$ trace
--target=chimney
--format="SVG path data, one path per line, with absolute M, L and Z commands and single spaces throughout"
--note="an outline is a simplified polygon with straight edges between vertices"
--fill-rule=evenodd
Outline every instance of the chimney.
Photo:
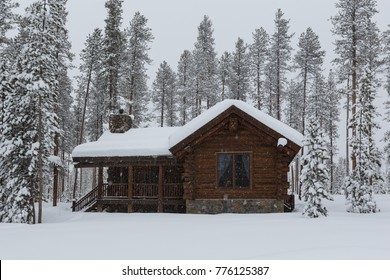
M 125 114 L 123 114 L 123 109 L 119 109 L 119 114 L 111 114 L 109 118 L 109 129 L 111 133 L 123 133 L 129 130 L 132 126 L 132 120 L 130 116 Z

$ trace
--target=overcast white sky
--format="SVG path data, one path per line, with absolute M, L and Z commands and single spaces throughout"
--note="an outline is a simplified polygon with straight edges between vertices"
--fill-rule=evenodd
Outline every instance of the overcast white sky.
M 219 56 L 225 51 L 232 51 L 239 36 L 247 43 L 252 43 L 252 32 L 257 28 L 264 27 L 270 35 L 274 32 L 274 20 L 277 9 L 281 7 L 286 19 L 290 19 L 290 32 L 295 34 L 291 43 L 295 49 L 300 34 L 310 27 L 319 35 L 321 44 L 326 53 L 326 61 L 325 66 L 327 70 L 331 67 L 330 62 L 333 58 L 333 43 L 335 39 L 332 35 L 330 17 L 335 15 L 337 11 L 335 7 L 336 0 L 124 0 L 123 7 L 123 28 L 128 27 L 129 23 L 135 12 L 140 11 L 148 20 L 148 25 L 152 30 L 155 39 L 151 45 L 150 56 L 153 62 L 148 71 L 149 75 L 153 79 L 160 63 L 165 59 L 175 70 L 181 53 L 186 49 L 192 50 L 197 36 L 197 28 L 204 15 L 208 15 L 213 22 L 216 50 Z M 73 51 L 77 57 L 74 65 L 78 66 L 78 59 L 80 52 L 83 48 L 86 37 L 97 27 L 104 29 L 107 12 L 104 5 L 107 0 L 68 0 L 68 27 L 73 47 Z M 390 0 L 377 0 L 379 12 L 375 18 L 380 29 L 385 30 L 390 22 Z M 29 5 L 34 0 L 18 0 L 23 8 Z M 380 94 L 382 98 L 377 100 L 378 106 L 383 104 L 385 95 L 382 90 Z M 378 140 L 383 134 L 383 130 L 378 135 Z
M 334 39 L 331 34 L 331 28 L 330 17 L 336 14 L 335 4 L 337 0 L 124 0 L 123 7 L 123 27 L 129 26 L 129 22 L 136 11 L 140 11 L 149 20 L 148 24 L 156 38 L 151 46 L 150 56 L 153 60 L 152 69 L 156 69 L 164 59 L 175 69 L 180 55 L 184 49 L 192 50 L 197 36 L 197 28 L 204 15 L 208 15 L 213 23 L 216 48 L 219 56 L 225 51 L 233 51 L 235 43 L 239 37 L 249 44 L 252 40 L 252 33 L 256 28 L 264 27 L 271 35 L 274 31 L 274 23 L 275 13 L 279 7 L 285 14 L 285 18 L 290 19 L 290 31 L 296 33 L 292 41 L 295 48 L 299 36 L 309 26 L 319 35 L 322 46 L 327 52 L 327 62 L 332 59 L 333 44 Z M 75 53 L 78 54 L 83 47 L 86 36 L 97 27 L 104 28 L 104 20 L 107 14 L 104 6 L 105 0 L 68 0 L 69 20 L 68 26 Z M 390 23 L 389 13 L 390 9 L 390 0 L 380 0 L 377 7 L 380 12 L 376 18 L 379 26 L 382 30 Z
M 225 51 L 233 51 L 235 43 L 239 37 L 249 44 L 252 40 L 252 33 L 256 28 L 264 27 L 270 35 L 274 32 L 274 20 L 277 9 L 281 7 L 286 19 L 290 19 L 290 32 L 295 33 L 292 42 L 295 49 L 300 34 L 310 27 L 319 35 L 323 49 L 327 52 L 326 65 L 329 69 L 332 56 L 334 38 L 332 38 L 330 17 L 336 14 L 335 4 L 338 0 L 123 0 L 123 28 L 128 27 L 129 23 L 135 12 L 140 11 L 148 20 L 148 25 L 152 30 L 155 39 L 151 45 L 150 55 L 154 62 L 150 67 L 150 76 L 154 75 L 160 63 L 165 59 L 175 70 L 181 53 L 186 49 L 192 50 L 197 36 L 197 28 L 204 15 L 208 15 L 213 23 L 216 49 L 219 56 Z M 97 27 L 104 29 L 107 12 L 104 6 L 106 0 L 68 0 L 68 27 L 74 51 L 77 57 L 83 48 L 86 37 Z M 390 0 L 377 0 L 379 13 L 376 18 L 379 27 L 383 31 L 390 22 Z M 34 0 L 18 0 L 23 8 L 32 3 Z

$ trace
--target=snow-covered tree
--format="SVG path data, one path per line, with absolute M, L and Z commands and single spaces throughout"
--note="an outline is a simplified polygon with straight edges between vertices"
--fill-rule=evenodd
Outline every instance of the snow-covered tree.
M 230 83 L 230 79 L 232 75 L 232 55 L 228 52 L 224 52 L 219 60 L 218 71 L 220 94 L 222 100 L 224 100 L 230 97 L 231 96 Z
M 388 94 L 389 97 L 390 95 L 390 28 L 383 33 L 382 38 L 383 47 L 384 53 L 385 73 L 386 77 L 385 88 Z M 390 166 L 390 129 L 385 132 L 384 140 L 386 144 L 384 151 L 385 151 L 386 155 L 386 161 L 388 164 L 388 166 Z M 390 101 L 385 102 L 385 110 L 386 108 L 385 117 L 385 121 L 390 122 Z M 390 178 L 390 175 L 386 177 Z M 389 172 L 386 174 L 390 174 Z M 389 167 L 387 168 L 390 169 Z
M 308 102 L 306 110 L 306 114 L 310 117 L 315 117 L 319 123 L 322 129 L 324 128 L 324 124 L 327 119 L 328 110 L 329 106 L 333 106 L 333 104 L 328 104 L 326 93 L 326 83 L 324 75 L 320 72 L 315 75 L 310 91 L 312 93 L 308 97 Z
M 191 89 L 194 81 L 193 74 L 193 58 L 192 53 L 188 50 L 184 50 L 180 57 L 178 64 L 177 71 L 177 84 L 178 102 L 178 106 L 180 109 L 180 116 L 179 121 L 180 125 L 186 124 L 190 119 L 190 112 L 191 106 L 194 102 L 194 99 L 191 93 Z
M 325 55 L 325 51 L 321 50 L 321 46 L 318 37 L 310 27 L 305 32 L 300 35 L 298 46 L 299 48 L 297 52 L 294 57 L 295 67 L 298 71 L 298 76 L 301 81 L 303 90 L 303 96 L 302 100 L 303 104 L 302 108 L 303 108 L 301 117 L 302 125 L 302 132 L 305 131 L 305 125 L 306 113 L 308 94 L 308 87 L 309 81 L 313 79 L 322 71 L 322 67 L 323 61 Z
M 301 117 L 303 109 L 303 104 L 302 84 L 293 80 L 291 80 L 288 85 L 286 89 L 286 96 L 287 94 L 285 112 L 286 123 L 291 127 L 298 131 L 302 131 L 302 122 Z
M 148 95 L 148 90 L 147 81 L 148 77 L 146 73 L 147 69 L 146 66 L 150 64 L 152 61 L 149 56 L 148 52 L 150 49 L 149 45 L 154 38 L 150 29 L 147 25 L 148 21 L 146 17 L 140 14 L 140 12 L 136 12 L 133 17 L 130 23 L 130 27 L 126 31 L 127 44 L 123 61 L 123 73 L 124 81 L 122 86 L 123 96 L 126 101 L 128 107 L 129 115 L 133 116 L 133 125 L 138 126 L 143 122 L 147 120 L 147 104 L 149 100 Z
M 195 96 L 194 113 L 193 111 L 194 116 L 200 115 L 203 107 L 209 108 L 215 104 L 219 99 L 217 95 L 218 94 L 217 63 L 217 59 L 216 52 L 214 47 L 215 43 L 214 41 L 212 23 L 208 16 L 205 15 L 198 28 L 198 36 L 193 53 L 194 69 L 194 77 L 195 79 L 192 92 Z M 203 101 L 207 101 L 204 107 Z
M 103 131 L 103 120 L 106 120 L 104 115 L 105 109 L 105 91 L 102 83 L 104 74 L 103 75 L 104 52 L 103 37 L 101 29 L 96 28 L 92 34 L 88 35 L 85 43 L 85 47 L 82 51 L 80 57 L 81 61 L 79 69 L 81 74 L 78 78 L 78 88 L 77 93 L 80 100 L 81 109 L 79 138 L 77 140 L 77 144 L 80 144 L 84 142 L 87 136 L 92 140 L 97 140 L 101 135 Z M 89 135 L 84 135 L 86 130 Z
M 384 31 L 382 35 L 382 41 L 383 53 L 384 57 L 385 71 L 386 79 L 385 88 L 388 94 L 390 95 L 390 25 L 389 25 L 387 30 Z
M 166 61 L 164 61 L 161 63 L 156 75 L 155 81 L 153 83 L 153 88 L 152 97 L 153 101 L 156 105 L 157 110 L 159 113 L 159 122 L 161 127 L 163 127 L 165 123 L 168 126 L 175 126 L 177 121 L 176 113 L 177 111 L 177 102 L 176 79 L 176 75 Z
M 276 67 L 275 63 L 271 60 L 266 64 L 265 71 L 265 78 L 264 85 L 265 95 L 265 99 L 266 111 L 267 111 L 269 115 L 273 116 L 275 118 L 277 117 L 275 108 L 276 106 L 276 92 L 275 94 L 277 75 Z
M 50 3 L 50 11 L 56 25 L 52 27 L 53 32 L 56 36 L 55 42 L 57 51 L 55 55 L 58 65 L 57 71 L 55 74 L 56 83 L 53 89 L 55 98 L 54 99 L 54 112 L 58 117 L 58 127 L 64 127 L 65 123 L 69 123 L 68 119 L 72 119 L 70 112 L 72 100 L 71 94 L 72 90 L 71 81 L 68 75 L 68 71 L 71 67 L 71 63 L 74 55 L 71 51 L 71 45 L 66 27 L 68 13 L 66 9 L 67 0 L 58 0 Z M 54 137 L 54 144 L 53 155 L 51 158 L 51 163 L 53 167 L 53 187 L 52 194 L 53 206 L 57 206 L 57 203 L 59 191 L 59 174 L 65 165 L 64 156 L 60 156 L 60 154 L 64 155 L 64 151 L 60 149 L 65 146 L 61 144 L 66 142 L 64 134 L 56 133 Z M 67 147 L 67 151 L 70 152 L 71 147 Z M 48 190 L 49 198 L 52 193 Z M 72 137 L 70 135 L 66 137 Z
M 305 153 L 302 158 L 302 168 L 300 180 L 301 182 L 301 188 L 302 200 L 306 202 L 305 206 L 303 210 L 303 216 L 311 218 L 316 218 L 322 216 L 327 216 L 327 209 L 322 204 L 321 200 L 324 199 L 333 200 L 328 192 L 327 188 L 329 184 L 329 174 L 326 162 L 328 160 L 327 149 L 327 145 L 322 131 L 316 118 L 312 117 L 308 120 L 308 122 L 304 140 L 304 149 Z
M 4 58 L 2 56 L 3 48 L 6 47 L 10 39 L 7 36 L 7 32 L 13 29 L 17 18 L 16 14 L 12 11 L 20 5 L 18 3 L 11 0 L 0 0 L 0 58 Z
M 346 159 L 342 157 L 340 157 L 336 163 L 334 165 L 333 179 L 333 183 L 331 185 L 331 194 L 344 194 L 345 182 L 345 181 L 347 177 L 345 166 Z
M 343 81 L 351 80 L 350 88 L 347 93 L 351 95 L 351 106 L 347 106 L 347 110 L 351 109 L 353 117 L 356 113 L 356 109 L 358 85 L 360 79 L 367 61 L 367 53 L 365 46 L 368 46 L 371 36 L 370 32 L 374 30 L 372 27 L 368 28 L 372 22 L 372 18 L 377 12 L 376 7 L 377 3 L 376 0 L 339 0 L 336 4 L 337 14 L 331 18 L 333 26 L 332 33 L 337 36 L 335 43 L 335 53 L 337 56 L 333 61 L 338 67 L 338 80 Z M 356 168 L 356 158 L 352 156 L 352 169 Z M 356 138 L 356 130 L 352 128 L 352 138 Z
M 0 212 L 1 221 L 31 223 L 35 222 L 34 201 L 38 200 L 38 223 L 42 222 L 42 203 L 44 187 L 51 177 L 49 157 L 54 147 L 54 137 L 60 133 L 57 114 L 54 109 L 58 98 L 58 72 L 60 68 L 60 61 L 58 57 L 58 48 L 61 43 L 58 34 L 64 28 L 62 15 L 59 15 L 59 9 L 64 6 L 64 1 L 44 0 L 36 2 L 27 9 L 27 13 L 24 20 L 26 24 L 21 27 L 19 42 L 23 45 L 13 76 L 14 91 L 6 96 L 4 104 L 5 112 L 2 138 L 0 142 L 1 158 L 1 179 L 3 186 L 1 193 L 1 200 L 6 202 Z
M 356 135 L 351 140 L 351 144 L 352 156 L 356 158 L 356 167 L 352 172 L 351 176 L 346 180 L 345 193 L 347 201 L 347 211 L 355 213 L 375 213 L 379 210 L 372 196 L 374 188 L 383 182 L 383 179 L 378 172 L 380 165 L 380 155 L 379 151 L 375 145 L 373 138 L 373 131 L 379 127 L 374 121 L 376 114 L 376 110 L 373 104 L 375 96 L 375 90 L 373 86 L 371 71 L 367 69 L 364 77 L 361 82 L 361 88 L 357 105 L 356 112 L 352 118 L 350 126 L 356 131 Z
M 325 99 L 324 106 L 326 106 L 325 110 L 326 116 L 324 119 L 324 128 L 325 132 L 328 136 L 329 154 L 329 160 L 328 165 L 330 172 L 330 190 L 333 194 L 334 178 L 334 168 L 335 164 L 334 160 L 337 152 L 337 146 L 336 141 L 339 136 L 338 129 L 338 123 L 340 120 L 340 110 L 339 106 L 341 97 L 340 93 L 337 89 L 336 84 L 334 72 L 330 70 L 325 86 Z
M 105 20 L 106 26 L 105 25 L 104 48 L 105 59 L 104 62 L 104 74 L 105 88 L 107 95 L 108 104 L 107 105 L 107 115 L 117 109 L 118 104 L 119 82 L 119 73 L 121 62 L 123 55 L 124 35 L 120 28 L 122 20 L 122 6 L 123 0 L 106 0 L 105 6 L 108 12 L 108 16 Z
M 264 103 L 265 103 L 264 98 L 265 93 L 264 86 L 264 74 L 265 68 L 269 53 L 268 49 L 270 38 L 265 29 L 261 27 L 260 29 L 256 29 L 252 34 L 253 40 L 249 47 L 250 67 L 250 74 L 254 89 L 252 93 L 252 98 L 255 102 L 259 110 L 263 109 Z
M 8 52 L 13 49 L 10 46 L 11 39 L 7 35 L 8 31 L 13 30 L 17 17 L 13 12 L 13 9 L 19 5 L 10 0 L 0 0 L 0 127 L 3 123 L 4 109 L 3 103 L 4 105 L 5 96 L 9 90 L 10 85 L 9 84 L 9 74 L 11 63 L 14 59 L 10 58 Z M 0 132 L 1 135 L 1 129 Z
M 273 79 L 274 84 L 275 100 L 276 102 L 274 107 L 276 118 L 281 121 L 282 115 L 282 96 L 284 91 L 284 87 L 286 83 L 286 74 L 290 69 L 289 61 L 291 60 L 291 54 L 292 48 L 290 44 L 290 40 L 294 34 L 289 34 L 289 21 L 283 18 L 284 14 L 281 9 L 278 9 L 274 20 L 275 26 L 275 33 L 271 36 L 270 53 L 270 63 L 274 64 L 275 71 L 272 73 L 276 76 Z
M 250 92 L 250 75 L 249 60 L 249 56 L 247 52 L 247 46 L 241 38 L 238 38 L 235 47 L 235 51 L 232 55 L 232 63 L 230 80 L 230 84 L 231 98 L 233 99 L 245 101 Z

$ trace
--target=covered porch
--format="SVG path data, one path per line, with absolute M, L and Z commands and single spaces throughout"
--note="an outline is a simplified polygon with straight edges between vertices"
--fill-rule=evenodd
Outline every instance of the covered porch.
M 91 167 L 98 167 L 98 177 L 97 186 L 78 200 L 73 202 L 72 211 L 95 211 L 100 212 L 104 211 L 133 212 L 185 212 L 185 202 L 183 198 L 182 167 L 172 158 L 151 158 L 148 160 L 139 158 L 131 160 L 128 158 L 124 162 L 117 159 L 112 161 L 107 158 L 103 160 L 79 159 L 76 168 Z

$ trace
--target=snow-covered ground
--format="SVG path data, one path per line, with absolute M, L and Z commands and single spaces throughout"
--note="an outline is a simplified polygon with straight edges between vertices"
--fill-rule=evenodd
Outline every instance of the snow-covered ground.
M 303 218 L 300 212 L 303 206 L 302 202 L 297 203 L 296 211 L 291 213 L 269 214 L 230 214 L 206 215 L 151 213 L 86 213 L 80 212 L 72 213 L 68 204 L 63 204 L 55 208 L 46 205 L 44 212 L 44 223 L 40 225 L 8 224 L 0 224 L 0 259 L 44 259 L 48 260 L 79 259 L 146 259 L 245 259 L 250 260 L 258 259 L 279 260 L 283 259 L 312 260 L 355 260 L 359 259 L 390 260 L 390 195 L 374 196 L 382 212 L 374 214 L 353 214 L 345 212 L 344 200 L 343 196 L 336 196 L 334 202 L 325 202 L 329 211 L 329 217 L 314 219 Z

